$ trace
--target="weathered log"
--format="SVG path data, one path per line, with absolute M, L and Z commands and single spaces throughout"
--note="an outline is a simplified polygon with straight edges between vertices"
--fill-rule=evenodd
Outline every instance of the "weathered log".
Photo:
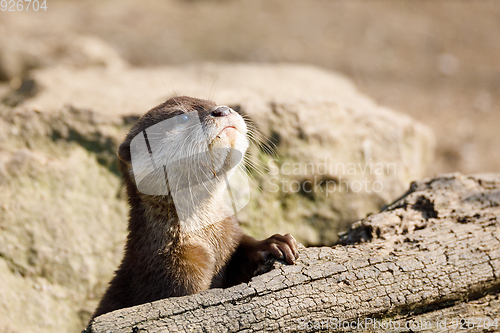
M 400 324 L 399 329 L 387 325 L 385 330 L 408 331 L 408 323 L 423 318 L 430 318 L 431 325 L 436 325 L 439 315 L 448 313 L 451 318 L 460 319 L 460 311 L 445 311 L 471 300 L 498 293 L 500 289 L 500 175 L 485 175 L 465 176 L 454 174 L 412 184 L 407 193 L 380 213 L 370 216 L 354 224 L 351 230 L 343 236 L 339 244 L 331 248 L 302 248 L 297 265 L 287 266 L 277 262 L 271 271 L 253 278 L 251 282 L 223 290 L 215 289 L 184 297 L 172 298 L 117 311 L 95 318 L 86 332 L 237 332 L 321 330 L 334 329 L 343 324 L 346 330 L 377 331 L 379 327 L 369 326 L 369 322 L 388 325 Z

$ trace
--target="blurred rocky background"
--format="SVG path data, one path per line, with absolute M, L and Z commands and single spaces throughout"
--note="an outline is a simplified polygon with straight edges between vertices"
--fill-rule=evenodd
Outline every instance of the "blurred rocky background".
M 412 180 L 447 172 L 494 172 L 500 168 L 500 92 L 500 4 L 496 1 L 298 1 L 257 0 L 253 1 L 69 1 L 47 0 L 47 11 L 0 12 L 0 282 L 0 332 L 68 332 L 83 329 L 120 260 L 126 232 L 127 208 L 116 166 L 115 150 L 136 118 L 160 102 L 179 93 L 205 98 L 230 105 L 247 116 L 261 133 L 248 154 L 259 170 L 250 171 L 255 179 L 250 205 L 238 216 L 246 229 L 259 238 L 275 232 L 290 232 L 307 245 L 332 245 L 349 223 L 374 212 L 401 195 Z M 359 182 L 370 186 L 358 191 L 352 186 Z M 277 145 L 276 154 L 269 153 L 266 146 Z M 337 168 L 320 171 L 324 162 Z M 296 174 L 292 163 L 304 166 Z M 329 192 L 324 187 L 336 185 L 336 190 Z

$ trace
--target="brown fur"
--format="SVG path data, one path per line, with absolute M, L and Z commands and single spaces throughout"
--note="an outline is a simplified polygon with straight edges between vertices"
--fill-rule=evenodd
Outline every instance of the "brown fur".
M 170 196 L 148 196 L 139 192 L 130 174 L 130 144 L 133 138 L 143 130 L 184 110 L 198 111 L 200 118 L 210 117 L 209 111 L 216 106 L 215 102 L 186 97 L 175 97 L 152 109 L 142 117 L 132 129 L 119 149 L 120 168 L 126 187 L 130 208 L 127 240 L 124 257 L 93 317 L 115 310 L 161 299 L 168 297 L 188 295 L 214 287 L 227 287 L 237 283 L 249 281 L 258 265 L 269 254 L 282 258 L 291 264 L 297 255 L 295 240 L 289 235 L 284 236 L 276 235 L 264 241 L 258 241 L 243 233 L 234 217 L 230 217 L 191 233 L 181 232 L 173 200 Z

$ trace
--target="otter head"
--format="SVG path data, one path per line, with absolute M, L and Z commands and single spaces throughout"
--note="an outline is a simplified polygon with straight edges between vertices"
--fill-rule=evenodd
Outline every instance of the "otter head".
M 232 201 L 232 193 L 225 193 L 231 190 L 230 181 L 248 148 L 247 127 L 242 117 L 228 106 L 217 104 L 211 101 L 181 96 L 172 98 L 147 112 L 132 128 L 125 141 L 119 148 L 118 155 L 121 161 L 121 168 L 125 178 L 129 177 L 131 184 L 145 200 L 168 198 L 173 200 L 179 219 L 192 227 L 201 223 L 199 215 L 207 216 L 208 212 L 213 212 L 220 217 L 228 217 L 228 207 L 235 207 L 234 200 L 230 206 L 227 201 Z M 223 200 L 224 195 L 231 200 Z M 208 220 L 217 220 L 211 216 Z M 225 205 L 220 204 L 226 201 Z

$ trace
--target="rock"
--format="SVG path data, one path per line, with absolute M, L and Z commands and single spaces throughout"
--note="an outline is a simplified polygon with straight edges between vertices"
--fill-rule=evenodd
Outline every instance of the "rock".
M 0 24 L 0 75 L 0 81 L 10 81 L 14 89 L 18 89 L 24 77 L 29 76 L 31 69 L 65 65 L 79 68 L 90 67 L 114 67 L 121 68 L 125 67 L 126 63 L 111 46 L 94 36 L 76 34 L 67 30 L 64 26 L 51 21 L 44 21 L 37 24 L 35 30 L 30 21 L 26 22 L 13 15 L 3 15 Z M 34 13 L 26 13 L 27 16 Z
M 97 304 L 97 298 L 103 293 L 111 274 L 121 259 L 126 227 L 127 207 L 121 193 L 119 177 L 111 171 L 113 165 L 106 165 L 108 158 L 102 153 L 106 148 L 107 140 L 98 140 L 117 132 L 120 123 L 105 117 L 65 108 L 57 117 L 30 111 L 2 110 L 0 120 L 0 278 L 0 306 L 2 331 L 9 332 L 60 332 L 79 331 L 86 322 Z M 100 118 L 99 125 L 88 117 Z
M 402 193 L 410 181 L 422 177 L 433 156 L 435 138 L 428 128 L 408 117 L 377 105 L 367 97 L 359 93 L 348 79 L 314 67 L 299 65 L 227 65 L 206 64 L 180 67 L 122 70 L 93 68 L 82 70 L 55 68 L 34 72 L 33 77 L 42 92 L 23 103 L 25 108 L 51 112 L 59 110 L 65 105 L 121 117 L 132 115 L 138 116 L 169 97 L 180 94 L 213 99 L 219 103 L 231 105 L 249 118 L 259 134 L 254 135 L 257 145 L 250 151 L 250 157 L 256 163 L 255 182 L 264 192 L 255 187 L 250 205 L 238 216 L 245 228 L 258 237 L 285 231 L 295 234 L 305 244 L 333 244 L 337 239 L 337 233 L 347 227 L 349 223 L 376 211 Z M 267 147 L 277 145 L 276 155 L 269 153 Z
M 215 289 L 189 296 L 170 298 L 105 314 L 95 319 L 85 333 L 145 331 L 193 332 L 214 331 L 234 332 L 281 331 L 338 331 L 339 325 L 347 331 L 357 332 L 401 331 L 452 332 L 467 328 L 475 328 L 479 333 L 488 323 L 490 329 L 498 328 L 498 302 L 500 282 L 500 174 L 471 175 L 451 174 L 421 181 L 413 184 L 405 195 L 382 211 L 355 223 L 351 231 L 344 236 L 342 243 L 333 247 L 312 247 L 299 249 L 300 257 L 294 266 L 276 262 L 272 271 L 256 277 L 247 284 L 241 284 L 224 290 Z M 474 327 L 464 325 L 476 323 Z
M 37 94 L 38 90 L 36 83 L 30 76 L 33 69 L 54 66 L 67 66 L 75 68 L 85 68 L 89 67 L 123 69 L 127 67 L 127 63 L 121 58 L 115 50 L 98 38 L 66 32 L 61 34 L 58 28 L 49 29 L 43 24 L 40 31 L 35 32 L 31 29 L 25 29 L 21 27 L 15 27 L 4 22 L 0 22 L 0 72 L 0 82 L 5 81 L 9 83 L 0 84 L 0 102 L 9 106 L 15 106 L 27 99 Z M 8 30 L 16 30 L 15 34 L 9 33 Z
M 0 323 L 10 332 L 33 332 L 74 331 L 84 327 L 121 257 L 126 230 L 127 210 L 116 168 L 115 150 L 133 122 L 147 110 L 173 95 L 182 94 L 213 99 L 222 104 L 228 104 L 249 118 L 260 135 L 254 134 L 255 144 L 248 153 L 260 171 L 251 171 L 256 185 L 249 204 L 238 216 L 247 230 L 257 237 L 266 237 L 275 232 L 290 232 L 305 244 L 332 244 L 337 238 L 337 232 L 353 221 L 377 210 L 401 194 L 410 180 L 419 178 L 431 159 L 434 143 L 432 133 L 424 126 L 405 116 L 379 106 L 357 91 L 347 79 L 311 66 L 291 65 L 226 65 L 203 64 L 187 66 L 145 69 L 111 66 L 80 68 L 73 65 L 44 68 L 31 72 L 26 94 L 5 92 L 3 100 L 17 102 L 0 104 L 0 274 L 3 282 L 0 286 L 0 308 L 9 321 Z M 320 190 L 309 192 L 308 180 L 329 182 L 318 187 L 338 185 L 330 194 Z M 356 182 L 381 185 L 380 191 L 354 191 Z M 328 165 L 340 165 L 337 170 L 320 170 L 325 160 Z M 292 163 L 298 163 L 306 168 L 295 173 Z M 277 145 L 275 155 L 265 147 Z M 293 191 L 295 184 L 301 185 L 301 191 Z

